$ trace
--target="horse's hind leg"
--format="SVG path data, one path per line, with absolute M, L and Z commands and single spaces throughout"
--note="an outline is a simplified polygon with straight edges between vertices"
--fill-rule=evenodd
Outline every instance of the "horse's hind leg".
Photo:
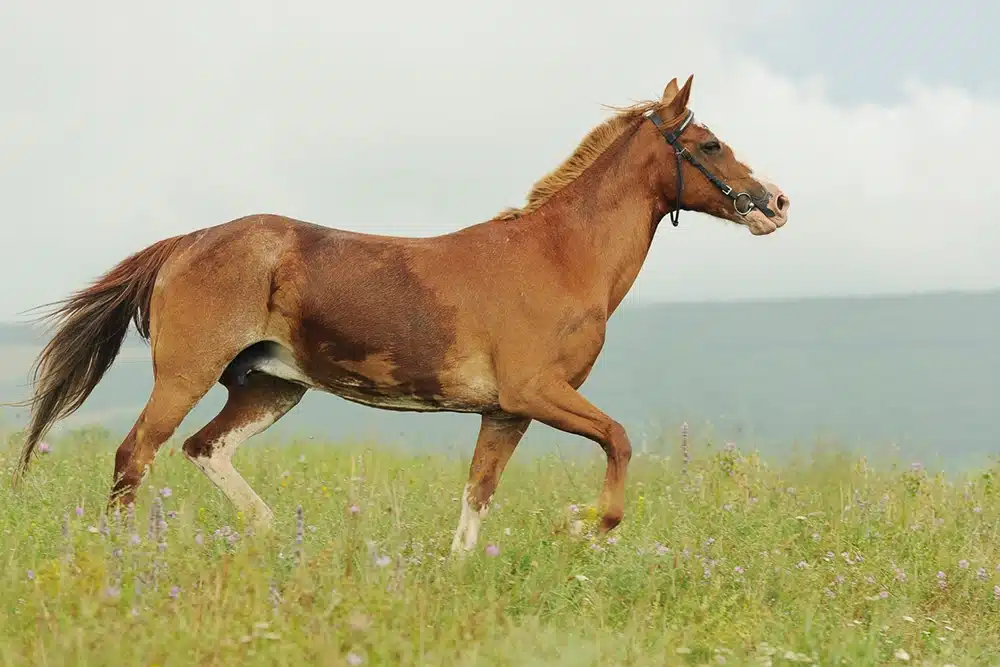
M 109 504 L 119 503 L 126 505 L 134 503 L 136 490 L 141 483 L 148 465 L 152 464 L 158 450 L 171 436 L 192 408 L 209 391 L 215 380 L 209 377 L 200 383 L 187 376 L 161 374 L 155 378 L 150 398 L 133 427 L 116 452 L 113 484 Z
M 249 438 L 265 430 L 295 406 L 307 390 L 304 386 L 262 373 L 252 373 L 236 379 L 226 380 L 229 396 L 225 406 L 215 418 L 184 443 L 183 448 L 185 454 L 226 496 L 233 504 L 260 528 L 268 527 L 273 519 L 273 513 L 233 466 L 231 459 L 237 448 Z

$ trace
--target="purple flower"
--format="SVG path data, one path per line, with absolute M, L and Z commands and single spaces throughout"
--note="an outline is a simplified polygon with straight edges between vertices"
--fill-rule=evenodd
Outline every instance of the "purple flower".
M 106 590 L 106 594 L 108 597 L 117 599 L 120 595 L 121 591 L 120 588 L 113 586 L 109 586 Z
M 195 540 L 196 544 L 201 545 L 203 544 L 203 536 L 201 532 L 199 531 L 195 536 Z
M 836 597 L 836 594 L 829 588 L 825 588 L 824 591 L 827 597 L 831 598 L 831 599 Z
M 988 577 L 986 569 L 982 567 L 980 567 L 977 571 L 977 577 L 981 580 L 986 580 Z
M 82 517 L 84 515 L 84 511 L 83 507 L 79 506 L 77 506 L 75 510 L 75 512 L 78 517 Z
M 141 540 L 140 536 L 135 533 L 131 535 L 130 540 L 129 540 L 132 545 L 136 545 L 140 544 Z
M 942 571 L 938 571 L 936 576 L 938 583 L 939 588 L 943 589 L 947 587 L 946 574 Z
M 172 519 L 176 518 L 179 514 L 175 511 L 170 511 L 168 512 L 167 513 L 167 518 Z
M 26 573 L 26 576 L 29 581 L 35 579 L 35 574 L 32 569 L 28 569 Z
M 384 567 L 390 564 L 391 558 L 387 555 L 379 555 L 375 560 L 375 564 L 379 567 Z
M 737 565 L 734 569 L 734 573 L 740 575 L 744 574 L 745 569 L 741 566 Z
M 607 538 L 607 544 L 612 545 L 616 544 L 618 542 L 618 538 L 613 536 Z
M 346 660 L 349 665 L 355 666 L 362 665 L 363 661 L 362 657 L 357 654 L 353 652 L 347 653 Z
M 972 511 L 977 514 L 981 513 L 982 512 L 982 508 L 979 506 L 975 506 Z
M 879 592 L 879 598 L 883 599 L 887 599 L 889 596 L 889 592 L 884 590 Z
M 500 554 L 500 550 L 498 546 L 494 544 L 490 544 L 485 548 L 485 552 L 487 556 L 491 557 L 495 557 Z
M 38 446 L 38 450 L 40 454 L 49 454 L 51 451 L 51 446 L 45 442 L 41 442 Z
M 963 559 L 958 562 L 959 569 L 968 569 L 969 565 L 969 561 L 965 559 Z
M 349 508 L 349 512 L 352 514 L 357 514 L 360 512 L 360 508 L 358 505 L 352 504 Z
M 165 487 L 160 490 L 160 495 L 165 498 L 169 497 L 172 495 L 172 491 L 170 487 Z
M 579 508 L 577 504 L 570 504 L 569 509 L 572 514 L 576 514 L 579 512 Z
M 179 595 L 180 591 L 179 587 L 175 585 L 170 590 L 169 594 L 172 599 L 177 599 Z

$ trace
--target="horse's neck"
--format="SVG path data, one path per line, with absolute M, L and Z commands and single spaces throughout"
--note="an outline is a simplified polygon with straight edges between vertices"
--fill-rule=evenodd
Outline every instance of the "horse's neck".
M 555 226 L 565 253 L 580 253 L 584 266 L 588 267 L 593 293 L 607 299 L 608 316 L 616 309 L 633 285 L 647 256 L 656 228 L 665 211 L 661 197 L 649 172 L 652 157 L 644 154 L 640 140 L 633 138 L 583 175 L 571 187 L 572 191 L 560 207 L 561 215 Z

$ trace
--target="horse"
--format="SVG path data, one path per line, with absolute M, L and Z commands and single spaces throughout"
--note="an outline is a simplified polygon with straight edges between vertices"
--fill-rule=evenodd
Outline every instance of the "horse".
M 231 464 L 236 448 L 286 415 L 311 389 L 386 411 L 479 413 L 481 420 L 451 551 L 472 551 L 504 469 L 532 420 L 595 441 L 606 453 L 606 471 L 597 504 L 599 534 L 613 530 L 624 518 L 626 474 L 633 450 L 625 428 L 578 393 L 604 346 L 607 323 L 637 278 L 659 224 L 666 215 L 676 227 L 682 209 L 744 226 L 755 236 L 770 234 L 786 223 L 791 200 L 775 184 L 762 180 L 687 108 L 694 75 L 682 87 L 672 78 L 659 99 L 611 108 L 612 116 L 591 130 L 567 159 L 535 183 L 522 207 L 504 209 L 489 220 L 433 237 L 401 237 L 350 232 L 276 214 L 254 214 L 158 241 L 126 258 L 88 286 L 51 305 L 55 331 L 32 365 L 31 415 L 12 483 L 17 488 L 37 445 L 53 424 L 79 408 L 112 364 L 132 323 L 150 347 L 154 380 L 148 401 L 116 452 L 108 506 L 131 504 L 157 452 L 199 400 L 218 382 L 229 394 L 220 413 L 183 443 L 183 453 L 261 531 L 272 526 L 273 512 Z

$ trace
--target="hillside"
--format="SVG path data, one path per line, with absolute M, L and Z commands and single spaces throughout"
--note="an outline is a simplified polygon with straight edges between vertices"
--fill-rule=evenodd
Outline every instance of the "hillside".
M 678 304 L 624 307 L 611 321 L 607 345 L 583 393 L 629 428 L 637 449 L 666 427 L 672 437 L 679 422 L 687 420 L 697 435 L 732 440 L 773 453 L 797 446 L 811 448 L 819 438 L 873 453 L 890 452 L 896 443 L 905 455 L 948 467 L 982 462 L 1000 446 L 1000 421 L 994 418 L 1000 395 L 1000 292 L 896 297 L 815 299 L 802 301 L 712 304 Z M 391 413 L 359 406 L 312 391 L 297 409 L 272 429 L 277 433 L 308 434 L 333 440 L 372 439 L 420 448 L 471 447 L 478 426 L 476 416 Z M 146 346 L 131 338 L 123 354 L 81 411 L 67 425 L 98 421 L 117 433 L 128 429 L 148 395 L 152 379 Z M 39 336 L 24 325 L 0 325 L 0 402 L 24 397 L 26 372 L 38 349 Z M 565 456 L 594 445 L 536 424 L 531 427 L 522 450 L 545 451 L 556 442 Z M 224 391 L 217 386 L 187 420 L 181 430 L 195 430 L 221 407 Z M 25 416 L 8 409 L 0 411 L 0 420 L 15 424 Z

